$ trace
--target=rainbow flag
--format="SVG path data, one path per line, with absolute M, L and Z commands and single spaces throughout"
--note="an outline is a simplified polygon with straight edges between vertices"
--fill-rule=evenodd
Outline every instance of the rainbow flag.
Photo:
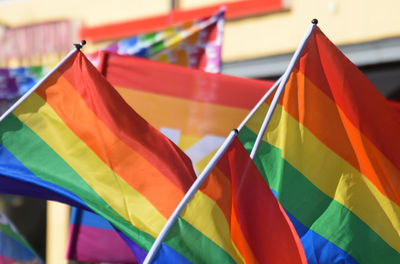
M 329 40 L 317 26 L 305 47 L 298 62 L 293 70 L 259 149 L 255 162 L 291 219 L 301 239 L 309 263 L 400 263 L 400 157 L 398 153 L 400 148 L 398 115 L 389 103 L 357 68 Z M 238 137 L 250 151 L 270 102 L 266 101 L 241 132 Z
M 39 264 L 44 262 L 40 258 L 20 233 L 11 221 L 7 217 L 4 213 L 0 212 L 0 263 L 5 264 L 21 263 L 22 264 Z
M 150 125 L 128 106 L 115 90 L 80 51 L 75 51 L 60 65 L 17 107 L 0 122 L 0 160 L 2 165 L 2 177 L 39 187 L 35 191 L 19 190 L 27 195 L 32 195 L 41 190 L 38 195 L 42 198 L 56 194 L 92 210 L 106 219 L 139 246 L 141 250 L 148 250 L 168 218 L 196 177 L 191 162 L 183 152 L 157 130 Z M 18 187 L 10 186 L 11 190 Z
M 128 56 L 119 55 L 111 52 L 104 52 L 101 71 L 132 108 L 179 146 L 191 159 L 195 166 L 197 171 L 201 171 L 215 152 L 231 129 L 238 126 L 242 120 L 273 83 L 272 82 L 240 78 L 225 75 L 205 73 L 201 71 Z M 126 248 L 124 241 L 116 236 L 110 236 L 110 224 L 100 217 L 92 214 L 89 218 L 97 221 L 83 219 L 90 213 L 84 213 L 72 214 L 71 235 L 68 255 L 70 259 L 95 262 L 104 261 L 115 261 L 114 251 L 105 249 L 112 239 L 114 245 L 119 248 Z M 130 253 L 119 255 L 121 262 L 135 262 Z M 83 254 L 83 252 L 98 252 L 95 254 Z M 83 216 L 75 220 L 76 215 Z M 89 234 L 96 234 L 95 238 Z
M 115 52 L 122 55 L 128 55 L 146 58 L 153 60 L 202 70 L 207 72 L 216 73 L 220 72 L 221 64 L 221 53 L 223 32 L 225 21 L 225 12 L 222 10 L 212 16 L 169 27 L 163 30 L 139 35 L 116 42 L 102 49 L 108 51 Z M 91 60 L 97 65 L 102 62 L 98 52 L 90 55 Z
M 225 21 L 223 9 L 212 16 L 173 26 L 160 31 L 143 34 L 130 38 L 121 40 L 104 48 L 104 50 L 111 51 L 124 55 L 128 55 L 147 58 L 152 60 L 199 69 L 208 72 L 215 73 L 220 72 L 221 64 L 221 51 L 224 25 Z M 115 250 L 127 247 L 125 244 L 116 234 L 110 235 L 110 224 L 101 217 L 85 212 L 74 212 L 78 209 L 73 208 L 71 219 L 71 232 L 68 254 L 68 258 L 74 260 L 98 262 L 107 261 L 116 261 Z M 215 142 L 211 149 L 205 147 L 199 150 L 200 145 L 194 149 L 198 156 L 207 155 L 220 144 L 222 137 L 209 135 L 205 138 L 207 142 Z M 101 60 L 101 52 L 97 52 L 88 56 L 92 61 L 102 69 L 105 60 Z M 124 251 L 128 254 L 118 253 L 120 261 L 128 263 L 130 260 L 135 262 L 130 252 Z M 176 139 L 177 131 L 171 129 L 163 130 L 172 140 Z M 77 215 L 82 216 L 78 219 L 74 219 Z M 114 247 L 108 247 L 111 243 Z M 86 217 L 90 218 L 86 222 Z M 227 127 L 228 130 L 233 127 Z M 96 222 L 94 225 L 89 224 Z
M 189 202 L 168 234 L 160 251 L 156 257 L 154 264 L 170 258 L 166 246 L 173 247 L 189 261 L 180 263 L 279 263 L 284 264 L 307 263 L 299 238 L 289 219 L 248 154 L 239 140 L 235 138 L 210 174 L 205 180 L 200 188 Z

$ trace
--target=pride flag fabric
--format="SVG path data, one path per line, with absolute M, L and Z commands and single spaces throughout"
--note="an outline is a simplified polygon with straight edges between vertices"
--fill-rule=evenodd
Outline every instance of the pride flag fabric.
M 4 213 L 0 212 L 0 263 L 5 264 L 21 263 L 22 264 L 39 264 L 43 263 L 36 253 L 33 249 L 19 232 L 12 222 L 10 221 Z
M 141 57 L 153 60 L 202 70 L 206 72 L 216 73 L 220 72 L 221 64 L 221 51 L 224 25 L 225 21 L 223 9 L 212 16 L 169 27 L 160 31 L 143 34 L 126 39 L 121 40 L 106 47 L 103 50 L 115 52 L 122 55 Z M 69 258 L 74 260 L 100 262 L 103 261 L 112 261 L 116 260 L 113 248 L 104 245 L 113 244 L 117 248 L 125 248 L 126 246 L 122 240 L 115 236 L 110 236 L 109 223 L 99 217 L 86 212 L 84 213 L 80 212 L 74 213 L 77 209 L 73 208 L 72 218 L 80 214 L 81 218 L 77 219 L 71 218 L 71 233 L 68 254 Z M 209 136 L 206 139 L 207 142 L 201 150 L 195 150 L 197 156 L 209 154 L 214 149 L 222 142 L 223 137 Z M 106 60 L 102 59 L 102 52 L 97 52 L 88 56 L 99 68 L 103 68 L 103 64 Z M 136 261 L 131 259 L 131 254 L 121 254 L 118 255 L 121 262 Z M 85 217 L 97 218 L 97 226 L 87 225 L 82 222 L 91 223 L 95 221 L 85 221 Z M 177 130 L 170 130 L 163 131 L 174 140 L 177 136 Z M 95 238 L 89 234 L 96 234 Z M 91 254 L 86 254 L 83 252 L 91 252 Z M 208 148 L 212 144 L 213 149 Z M 233 127 L 227 127 L 228 130 Z
M 104 48 L 104 50 L 116 52 L 123 55 L 141 57 L 153 60 L 202 70 L 208 72 L 215 73 L 220 72 L 221 64 L 221 53 L 223 33 L 225 19 L 223 9 L 212 16 L 177 25 L 155 32 L 147 33 L 118 41 Z M 70 240 L 68 254 L 69 259 L 96 262 L 106 261 L 135 262 L 136 260 L 132 258 L 131 253 L 126 251 L 119 253 L 117 259 L 114 253 L 116 248 L 126 248 L 126 244 L 115 233 L 111 236 L 110 224 L 100 217 L 87 212 L 74 212 L 80 209 L 72 208 Z M 97 52 L 88 56 L 92 61 L 101 68 L 104 61 L 101 57 L 101 52 Z M 223 138 L 211 136 L 206 139 L 218 145 Z M 168 129 L 170 138 L 176 137 L 177 131 Z M 200 153 L 208 154 L 211 150 L 206 147 Z M 79 215 L 80 219 L 73 219 Z M 112 247 L 108 247 L 109 244 L 115 245 Z M 95 226 L 89 224 L 96 222 Z
M 292 221 L 300 237 L 309 263 L 400 263 L 400 158 L 398 154 L 400 149 L 398 113 L 368 80 L 328 39 L 317 26 L 305 47 L 292 73 L 266 132 L 255 160 L 258 167 Z M 260 126 L 271 101 L 267 101 L 239 134 L 239 138 L 250 151 Z
M 116 42 L 102 49 L 108 51 L 115 52 L 122 55 L 128 55 L 146 58 L 153 60 L 202 70 L 208 72 L 215 73 L 220 72 L 221 66 L 221 53 L 223 32 L 225 21 L 225 12 L 222 10 L 212 16 L 169 27 L 163 30 L 139 35 Z M 99 52 L 92 55 L 95 64 L 100 63 Z
M 56 197 L 61 200 L 87 208 L 102 216 L 138 245 L 139 250 L 148 250 L 170 215 L 196 177 L 190 160 L 178 147 L 138 115 L 132 108 L 128 106 L 115 90 L 79 50 L 72 54 L 59 66 L 17 107 L 0 122 L 0 159 L 2 178 L 15 184 L 7 191 L 11 192 L 16 189 L 21 193 L 42 198 Z M 30 189 L 30 185 L 38 187 Z
M 289 219 L 248 154 L 239 140 L 236 137 L 200 188 L 189 202 L 168 234 L 154 263 L 172 263 L 164 260 L 171 260 L 165 246 L 173 247 L 186 258 L 187 262 L 183 260 L 179 263 L 275 263 L 286 264 L 307 263 L 299 238 Z M 196 214 L 196 218 L 190 217 Z
M 205 73 L 201 71 L 118 54 L 110 52 L 103 52 L 102 72 L 128 104 L 151 124 L 161 131 L 180 147 L 190 157 L 198 172 L 202 170 L 231 129 L 238 126 L 242 120 L 264 94 L 273 82 L 239 78 L 225 75 Z M 68 256 L 71 259 L 96 262 L 103 261 L 117 261 L 113 250 L 106 250 L 111 239 L 117 248 L 126 248 L 125 243 L 116 236 L 110 236 L 110 224 L 100 217 L 81 212 L 71 216 L 71 235 Z M 132 263 L 136 261 L 128 251 L 127 254 L 118 254 L 120 262 Z M 85 221 L 86 217 L 97 221 Z M 87 252 L 98 252 L 91 255 Z M 78 214 L 79 219 L 75 219 Z
M 255 105 L 272 85 L 273 81 L 267 81 L 235 77 L 221 74 L 212 74 L 197 70 L 152 61 L 133 57 L 119 55 L 111 52 L 104 52 L 102 56 L 103 60 L 101 71 L 127 103 L 147 121 L 166 135 L 182 149 L 191 159 L 197 172 L 201 172 L 208 161 L 232 129 L 237 127 Z

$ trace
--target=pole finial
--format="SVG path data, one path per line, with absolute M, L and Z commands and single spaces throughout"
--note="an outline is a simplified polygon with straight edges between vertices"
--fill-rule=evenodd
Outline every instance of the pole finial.
M 80 43 L 77 43 L 73 44 L 77 50 L 80 50 L 86 43 L 85 39 L 84 41 L 83 39 Z
M 314 18 L 314 20 L 313 18 L 311 22 L 313 22 L 311 23 L 317 25 L 318 24 L 318 20 Z

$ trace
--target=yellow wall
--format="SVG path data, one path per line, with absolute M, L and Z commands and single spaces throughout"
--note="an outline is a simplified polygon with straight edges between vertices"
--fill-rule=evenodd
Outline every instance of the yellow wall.
M 6 0 L 4 4 L 0 3 L 0 23 L 12 26 L 24 25 L 37 22 L 61 19 L 68 18 L 80 21 L 87 26 L 99 25 L 107 23 L 120 22 L 128 20 L 141 18 L 164 13 L 168 11 L 170 2 L 169 0 L 152 0 L 148 1 L 144 0 Z
M 400 1 L 392 0 L 286 0 L 288 10 L 275 13 L 240 19 L 230 20 L 226 26 L 224 39 L 223 58 L 226 62 L 284 53 L 293 51 L 302 37 L 312 18 L 318 18 L 320 27 L 335 44 L 351 44 L 391 37 L 400 36 L 400 17 L 397 12 L 400 8 Z M 64 18 L 69 18 L 80 21 L 87 26 L 91 26 L 142 18 L 154 15 L 164 14 L 169 11 L 170 0 L 116 0 L 112 1 L 102 0 L 67 0 L 63 1 L 45 0 L 8 0 L 9 4 L 0 4 L 0 22 L 13 26 Z M 220 0 L 195 1 L 191 0 L 180 0 L 178 5 L 184 9 L 194 8 L 200 5 L 224 2 Z
M 391 37 L 400 36 L 400 17 L 397 12 L 400 8 L 400 1 L 396 0 L 367 1 L 363 0 L 293 0 L 287 12 L 281 12 L 263 16 L 230 21 L 225 28 L 223 55 L 225 61 L 239 60 L 290 52 L 295 49 L 313 18 L 318 18 L 319 26 L 330 39 L 337 45 L 358 43 Z

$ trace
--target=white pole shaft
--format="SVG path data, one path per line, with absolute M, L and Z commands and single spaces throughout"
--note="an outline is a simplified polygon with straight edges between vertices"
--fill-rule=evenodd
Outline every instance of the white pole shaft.
M 196 180 L 192 185 L 168 220 L 153 244 L 146 257 L 143 264 L 150 264 L 153 260 L 157 253 L 160 248 L 163 241 L 182 211 L 198 189 L 202 183 L 206 178 L 215 166 L 221 157 L 225 152 L 233 140 L 237 136 L 238 131 L 233 129 L 216 153 Z
M 265 94 L 253 108 L 241 123 L 238 127 L 237 130 L 240 132 L 243 127 L 245 126 L 248 121 L 258 109 L 265 101 L 274 91 L 279 84 L 281 80 L 281 76 L 273 85 Z
M 31 88 L 13 104 L 6 112 L 2 114 L 0 118 L 0 122 L 2 121 L 13 111 L 30 95 L 50 76 L 52 74 L 70 57 L 76 52 L 77 52 L 77 48 L 69 52 L 66 57 L 65 57 L 48 73 L 38 82 Z
M 316 24 L 311 24 L 302 41 L 295 52 L 286 70 L 283 75 L 278 88 L 274 96 L 265 118 L 258 134 L 252 150 L 250 154 L 251 159 L 254 159 L 262 139 L 264 135 L 273 113 L 276 108 L 278 102 L 289 78 L 291 73 L 297 62 L 314 29 L 316 26 Z

